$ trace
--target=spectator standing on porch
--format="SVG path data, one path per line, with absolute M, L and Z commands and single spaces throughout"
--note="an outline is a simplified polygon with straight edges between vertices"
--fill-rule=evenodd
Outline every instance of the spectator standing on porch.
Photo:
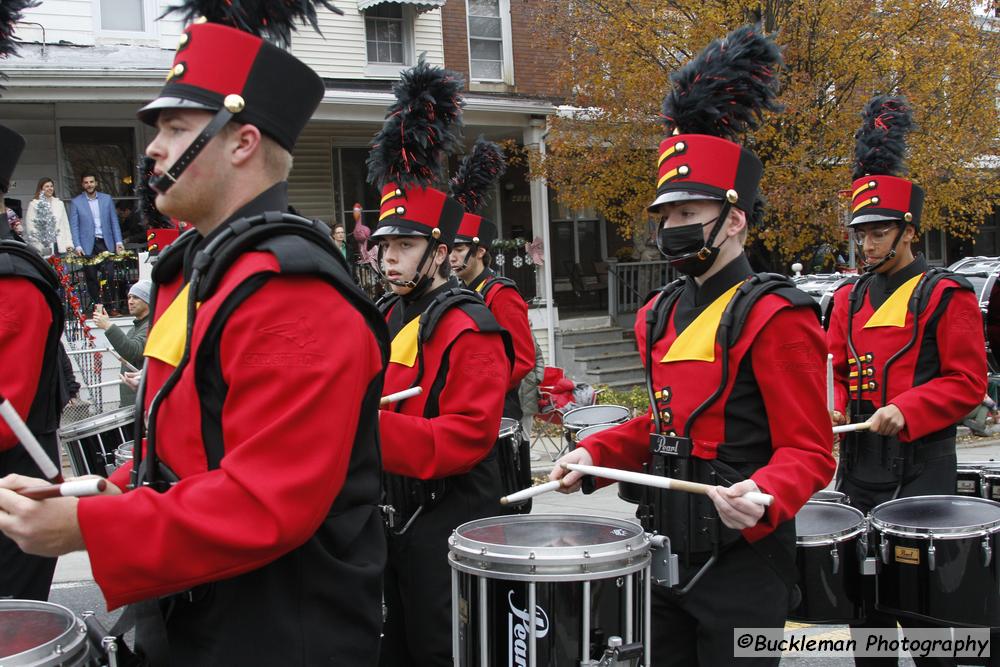
M 54 180 L 44 176 L 38 182 L 34 197 L 29 203 L 24 218 L 24 240 L 42 256 L 46 257 L 71 251 L 74 247 L 65 204 L 55 196 Z
M 111 195 L 97 191 L 97 179 L 93 172 L 84 172 L 81 181 L 83 192 L 72 200 L 69 218 L 72 238 L 77 255 L 89 260 L 113 249 L 115 253 L 124 251 L 120 226 Z M 105 274 L 105 261 L 95 263 L 85 262 L 84 270 L 91 305 L 102 302 L 99 275 Z

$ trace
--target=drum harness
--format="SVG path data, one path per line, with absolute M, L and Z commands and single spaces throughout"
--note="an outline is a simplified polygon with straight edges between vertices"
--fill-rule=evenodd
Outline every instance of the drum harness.
M 721 317 L 717 339 L 723 349 L 721 357 L 722 376 L 716 390 L 690 413 L 686 421 L 683 435 L 665 434 L 653 377 L 652 347 L 665 333 L 670 315 L 687 279 L 679 279 L 652 293 L 647 302 L 655 297 L 656 301 L 646 314 L 645 380 L 654 423 L 654 432 L 650 434 L 650 452 L 652 456 L 652 473 L 715 485 L 721 482 L 731 482 L 714 469 L 710 461 L 692 457 L 691 433 L 695 420 L 720 398 L 729 380 L 729 351 L 739 338 L 749 313 L 760 298 L 779 290 L 795 287 L 790 279 L 779 274 L 757 273 L 742 283 L 727 305 Z M 685 503 L 687 517 L 678 517 L 675 512 L 663 512 L 667 491 L 644 488 L 637 514 L 645 527 L 666 536 L 668 549 L 671 540 L 683 542 L 683 562 L 690 564 L 693 556 L 705 550 L 691 548 L 696 544 L 704 545 L 707 538 L 710 554 L 709 558 L 683 587 L 675 591 L 679 595 L 685 595 L 717 561 L 723 550 L 731 546 L 740 537 L 739 533 L 730 529 L 723 530 L 717 511 L 701 498 L 686 493 L 675 506 Z M 791 591 L 795 583 L 794 562 L 775 541 L 767 539 L 748 544 L 762 555 Z M 669 577 L 657 579 L 654 574 L 654 582 L 671 587 Z M 811 298 L 806 297 L 818 313 L 818 308 Z
M 244 253 L 256 250 L 270 252 L 278 261 L 281 275 L 307 275 L 320 277 L 332 285 L 365 319 L 379 345 L 384 368 L 388 361 L 389 353 L 385 322 L 350 277 L 346 261 L 333 249 L 329 229 L 324 223 L 277 211 L 272 211 L 233 221 L 202 249 L 195 253 L 188 285 L 186 339 L 181 359 L 151 401 L 144 420 L 145 373 L 136 392 L 135 442 L 140 443 L 146 434 L 145 458 L 142 446 L 134 448 L 130 487 L 146 486 L 162 493 L 181 480 L 156 454 L 156 422 L 160 406 L 179 381 L 190 360 L 197 305 L 212 294 L 232 264 Z M 135 625 L 137 641 L 141 635 L 143 652 L 150 667 L 167 664 L 169 654 L 165 621 L 178 599 L 195 600 L 197 588 L 162 597 L 167 604 L 166 611 L 160 608 L 160 599 L 145 600 L 129 605 L 109 633 L 116 637 Z M 162 253 L 153 274 L 166 271 L 165 266 L 177 267 L 189 245 L 198 241 L 198 232 L 192 228 Z M 213 323 L 227 318 L 218 316 L 231 312 L 257 289 L 266 278 L 256 274 L 234 289 L 213 319 Z M 217 469 L 224 454 L 224 443 L 220 442 L 204 442 L 208 470 Z M 153 292 L 149 310 L 154 313 L 158 289 Z
M 897 438 L 878 435 L 853 433 L 841 441 L 842 457 L 847 474 L 858 465 L 862 444 L 860 440 L 877 437 L 879 441 L 881 466 L 887 470 L 895 486 L 891 499 L 896 499 L 904 484 L 906 470 L 935 454 L 934 442 L 921 439 L 903 445 Z M 947 278 L 958 282 L 962 288 L 972 289 L 971 284 L 949 270 L 940 268 L 930 268 L 923 275 L 914 290 L 907 305 L 907 312 L 914 313 L 914 322 L 910 339 L 886 361 L 881 373 L 881 405 L 887 405 L 888 378 L 891 367 L 916 344 L 921 328 L 917 318 L 926 308 L 935 287 L 941 279 Z M 855 282 L 849 294 L 846 340 L 849 357 L 849 365 L 856 365 L 858 383 L 855 396 L 848 401 L 853 402 L 855 415 L 867 419 L 871 415 L 864 415 L 865 406 L 862 397 L 865 379 L 874 373 L 874 367 L 864 367 L 873 361 L 869 353 L 859 355 L 854 344 L 853 335 L 853 322 L 855 313 L 859 311 L 876 273 L 870 270 Z M 925 447 L 921 448 L 918 457 L 917 446 L 922 442 L 926 442 Z
M 425 480 L 383 472 L 384 504 L 380 506 L 386 526 L 393 535 L 401 536 L 407 532 L 419 516 L 439 504 L 447 494 L 452 484 L 449 478 L 442 478 Z M 512 364 L 514 359 L 513 345 L 509 333 L 498 325 L 486 307 L 480 294 L 453 283 L 451 287 L 437 294 L 421 315 L 417 336 L 417 371 L 413 381 L 408 388 L 419 387 L 425 372 L 423 346 L 431 337 L 442 317 L 452 308 L 459 308 L 474 321 L 480 332 L 497 333 L 502 337 L 507 358 Z M 439 374 L 428 392 L 423 417 L 430 418 L 438 416 L 439 407 L 437 401 L 446 379 L 446 374 Z M 376 305 L 384 317 L 401 301 L 401 296 L 388 292 Z M 399 413 L 407 398 L 395 404 L 395 411 Z M 495 456 L 498 442 L 489 456 Z

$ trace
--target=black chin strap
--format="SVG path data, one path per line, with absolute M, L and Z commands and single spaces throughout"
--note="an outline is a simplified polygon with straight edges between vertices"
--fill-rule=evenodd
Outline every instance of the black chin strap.
M 200 153 L 208 143 L 232 118 L 234 114 L 223 106 L 184 152 L 165 173 L 151 177 L 149 181 L 150 187 L 159 194 L 164 194 L 174 185 L 181 175 Z
M 383 252 L 380 247 L 378 261 L 376 271 L 380 278 L 389 283 L 401 287 L 411 288 L 411 295 L 418 295 L 427 289 L 432 281 L 432 277 L 428 276 L 424 273 L 428 259 L 431 257 L 439 242 L 432 238 L 428 238 L 428 244 L 412 279 L 404 281 L 393 280 L 388 278 L 382 270 L 382 259 Z
M 465 255 L 462 263 L 455 272 L 456 273 L 463 271 L 467 268 L 471 257 L 473 252 L 474 252 L 479 248 L 478 244 L 469 244 L 469 248 Z
M 663 248 L 659 249 L 669 263 L 680 263 L 692 259 L 696 257 L 703 260 L 707 258 L 711 252 L 717 235 L 721 229 L 723 224 L 728 217 L 732 205 L 728 200 L 723 202 L 720 212 L 714 223 L 708 239 L 700 250 L 682 255 L 671 255 L 665 252 Z
M 905 228 L 905 224 L 899 224 L 897 227 L 897 234 L 886 256 L 874 264 L 868 265 L 870 264 L 865 263 L 865 271 L 866 273 L 875 271 L 896 257 L 896 248 L 902 236 L 902 233 Z

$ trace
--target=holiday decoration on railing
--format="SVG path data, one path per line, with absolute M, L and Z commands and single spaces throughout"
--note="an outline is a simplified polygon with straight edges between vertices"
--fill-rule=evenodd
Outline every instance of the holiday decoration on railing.
M 58 276 L 61 285 L 64 291 L 65 301 L 70 307 L 75 322 L 78 322 L 85 338 L 92 343 L 95 339 L 86 323 L 86 318 L 82 311 L 80 299 L 76 294 L 69 276 L 64 267 L 63 259 L 56 255 L 53 255 L 47 258 L 48 262 L 52 265 Z
M 110 251 L 106 251 L 91 257 L 83 257 L 76 255 L 68 254 L 63 257 L 63 261 L 68 265 L 79 266 L 92 266 L 100 264 L 106 261 L 117 262 L 125 262 L 130 260 L 134 260 L 138 257 L 135 252 L 126 250 L 119 253 L 115 253 Z

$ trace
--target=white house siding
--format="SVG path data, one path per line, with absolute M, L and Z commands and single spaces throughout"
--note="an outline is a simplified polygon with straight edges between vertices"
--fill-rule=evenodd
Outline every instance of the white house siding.
M 92 46 L 100 44 L 132 44 L 149 46 L 155 45 L 172 50 L 176 48 L 182 25 L 181 21 L 173 16 L 155 21 L 147 21 L 151 28 L 148 33 L 98 33 L 99 0 L 44 0 L 40 5 L 24 11 L 24 23 L 17 25 L 16 35 L 24 41 L 40 43 L 42 39 L 42 30 L 29 22 L 42 23 L 45 27 L 45 41 L 49 44 L 63 43 L 84 46 Z M 147 15 L 153 18 L 160 16 L 172 3 L 168 0 L 133 0 L 137 2 L 145 2 Z
M 306 26 L 293 35 L 291 51 L 314 69 L 323 77 L 330 79 L 365 79 L 367 62 L 364 17 L 357 9 L 357 3 L 349 0 L 335 3 L 344 13 L 343 17 L 326 10 L 320 10 L 318 14 L 322 36 Z M 415 15 L 413 30 L 414 54 L 418 55 L 425 52 L 427 61 L 433 64 L 444 65 L 444 57 L 440 9 Z
M 321 219 L 328 222 L 333 221 L 335 210 L 333 180 L 333 132 L 327 124 L 320 124 L 313 122 L 302 132 L 293 153 L 294 163 L 289 179 L 289 202 L 305 217 Z

